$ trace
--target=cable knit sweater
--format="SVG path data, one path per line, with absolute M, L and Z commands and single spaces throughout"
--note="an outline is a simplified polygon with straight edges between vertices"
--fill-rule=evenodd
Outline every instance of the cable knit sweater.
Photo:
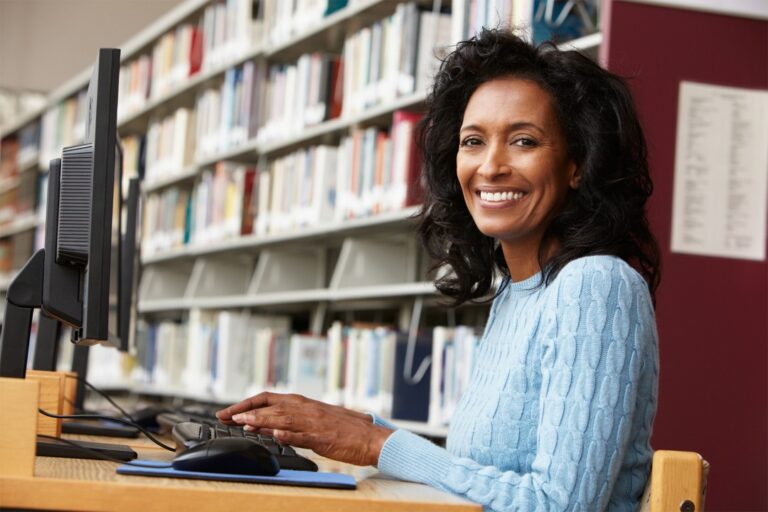
M 657 401 L 658 350 L 654 314 L 648 288 L 641 276 L 623 261 L 613 256 L 590 256 L 571 261 L 548 286 L 538 286 L 541 274 L 520 282 L 508 282 L 494 302 L 477 354 L 473 376 L 452 420 L 445 450 L 405 430 L 396 430 L 385 442 L 377 465 L 380 471 L 398 478 L 424 483 L 461 495 L 493 511 L 635 511 L 648 477 L 652 452 L 649 442 Z M 376 416 L 374 422 L 393 427 Z

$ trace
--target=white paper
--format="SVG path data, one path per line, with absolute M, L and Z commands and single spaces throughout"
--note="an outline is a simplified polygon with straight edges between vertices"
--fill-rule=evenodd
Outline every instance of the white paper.
M 768 92 L 764 91 L 682 82 L 680 88 L 676 148 L 671 248 L 673 252 L 759 260 L 765 260 L 768 159 Z

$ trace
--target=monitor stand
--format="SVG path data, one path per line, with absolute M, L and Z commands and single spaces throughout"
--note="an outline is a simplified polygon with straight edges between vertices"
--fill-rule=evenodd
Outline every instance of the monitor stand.
M 42 296 L 45 250 L 40 248 L 28 261 L 11 283 L 7 291 L 4 324 L 0 336 L 0 377 L 21 378 L 26 378 L 26 365 L 29 349 L 29 341 L 33 310 L 41 308 Z M 39 455 L 80 458 L 93 458 L 94 455 L 72 446 L 57 442 L 38 439 L 36 448 Z M 83 446 L 94 449 L 110 456 L 118 455 L 123 460 L 130 460 L 136 458 L 136 454 L 129 446 L 100 443 L 84 443 Z

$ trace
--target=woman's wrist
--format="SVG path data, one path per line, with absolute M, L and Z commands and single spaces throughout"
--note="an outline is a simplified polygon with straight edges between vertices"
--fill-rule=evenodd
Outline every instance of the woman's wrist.
M 378 466 L 378 463 L 381 452 L 386 441 L 394 431 L 385 427 L 373 425 L 368 441 L 368 455 L 369 465 L 374 466 Z

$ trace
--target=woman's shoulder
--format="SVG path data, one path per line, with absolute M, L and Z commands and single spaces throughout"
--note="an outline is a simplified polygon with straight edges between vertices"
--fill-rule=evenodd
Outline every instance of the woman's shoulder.
M 574 259 L 567 263 L 553 280 L 550 287 L 566 294 L 581 296 L 604 292 L 614 288 L 632 294 L 639 292 L 649 293 L 645 279 L 634 268 L 621 258 L 611 255 L 590 255 Z
M 575 276 L 590 277 L 598 275 L 610 280 L 619 279 L 626 280 L 633 284 L 645 284 L 644 278 L 630 265 L 625 260 L 613 255 L 590 255 L 574 259 L 567 263 L 560 271 L 554 281 Z

